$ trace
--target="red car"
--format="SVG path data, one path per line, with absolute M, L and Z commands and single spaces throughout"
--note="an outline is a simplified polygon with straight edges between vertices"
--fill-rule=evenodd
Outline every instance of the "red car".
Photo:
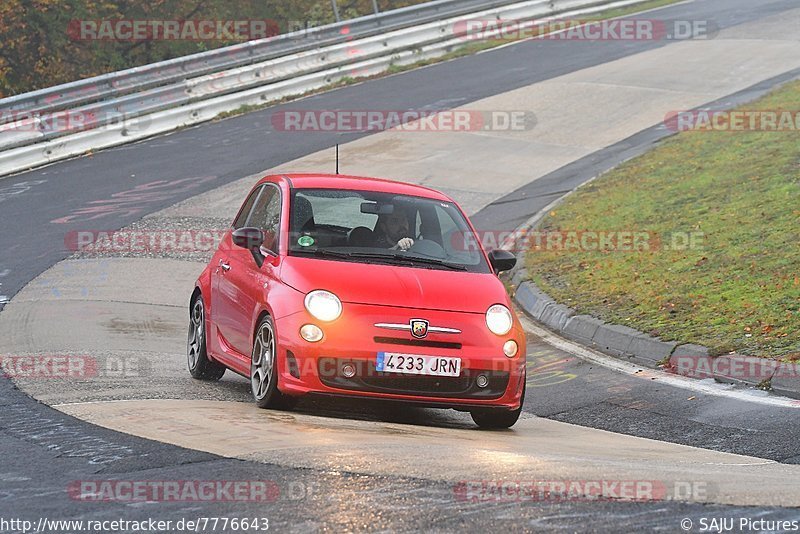
M 198 279 L 190 303 L 188 366 L 193 378 L 218 381 L 228 368 L 251 380 L 253 396 L 260 407 L 290 408 L 298 397 L 309 394 L 388 399 L 470 412 L 479 427 L 508 428 L 519 419 L 525 392 L 525 335 L 497 273 L 512 268 L 517 260 L 507 251 L 484 252 L 468 220 L 455 202 L 442 193 L 421 186 L 376 179 L 334 175 L 291 174 L 264 177 L 250 192 L 212 259 Z

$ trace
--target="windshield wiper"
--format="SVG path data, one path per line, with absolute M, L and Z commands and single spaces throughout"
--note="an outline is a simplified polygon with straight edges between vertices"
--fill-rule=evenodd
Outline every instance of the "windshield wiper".
M 426 258 L 395 253 L 363 252 L 343 252 L 324 249 L 315 249 L 311 250 L 293 250 L 293 252 L 320 256 L 324 256 L 345 259 L 350 259 L 379 260 L 405 266 L 410 266 L 422 264 L 462 271 L 466 271 L 467 267 L 460 264 L 456 264 L 432 258 Z
M 331 257 L 347 259 L 351 258 L 351 254 L 349 253 L 335 251 L 324 249 L 299 249 L 295 250 L 292 250 L 292 252 L 297 253 L 313 255 L 320 256 L 327 256 Z
M 357 252 L 343 252 L 324 249 L 314 249 L 312 250 L 303 249 L 299 250 L 293 250 L 292 252 L 311 255 L 349 260 L 361 259 L 368 260 L 378 260 L 396 265 L 413 266 L 412 262 L 408 261 L 404 258 L 391 254 L 369 253 Z
M 354 257 L 377 258 L 396 259 L 394 260 L 417 264 L 423 264 L 443 267 L 455 270 L 466 271 L 467 267 L 463 265 L 450 263 L 445 261 L 432 258 L 426 258 L 410 255 L 392 254 L 370 253 L 355 252 L 351 253 Z
M 467 267 L 464 265 L 451 263 L 446 261 L 432 258 L 425 258 L 414 256 L 403 256 L 403 258 L 411 262 L 425 264 L 435 266 L 439 266 L 455 270 L 463 271 L 467 271 Z

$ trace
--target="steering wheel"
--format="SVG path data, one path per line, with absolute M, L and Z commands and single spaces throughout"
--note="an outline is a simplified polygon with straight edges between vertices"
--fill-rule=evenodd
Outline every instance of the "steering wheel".
M 408 249 L 408 251 L 421 256 L 425 256 L 433 258 L 442 259 L 446 257 L 445 249 L 435 241 L 423 239 L 415 241 L 414 245 Z

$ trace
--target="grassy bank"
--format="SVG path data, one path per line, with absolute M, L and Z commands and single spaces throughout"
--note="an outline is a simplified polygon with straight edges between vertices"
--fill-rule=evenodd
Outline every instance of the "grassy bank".
M 709 346 L 716 354 L 731 351 L 766 357 L 800 358 L 800 131 L 708 131 L 680 132 L 647 154 L 626 163 L 578 190 L 544 220 L 542 230 L 581 231 L 638 231 L 649 237 L 649 250 L 630 251 L 568 250 L 532 250 L 527 258 L 531 279 L 557 300 L 586 313 L 656 335 L 664 339 L 693 342 Z M 742 107 L 748 110 L 800 110 L 800 83 L 791 83 L 758 101 Z M 683 235 L 695 236 L 694 246 L 684 247 Z

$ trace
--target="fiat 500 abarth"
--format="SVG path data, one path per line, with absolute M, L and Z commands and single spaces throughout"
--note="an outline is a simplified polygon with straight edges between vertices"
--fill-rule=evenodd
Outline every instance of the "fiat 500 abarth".
M 228 368 L 250 379 L 253 397 L 260 407 L 290 408 L 298 397 L 309 394 L 385 399 L 468 411 L 480 427 L 503 428 L 512 426 L 520 415 L 525 389 L 525 336 L 497 273 L 513 268 L 516 258 L 507 251 L 484 252 L 472 226 L 457 204 L 444 194 L 424 187 L 378 179 L 331 175 L 292 174 L 262 178 L 248 195 L 212 259 L 198 279 L 190 301 L 188 365 L 193 378 L 218 381 Z

